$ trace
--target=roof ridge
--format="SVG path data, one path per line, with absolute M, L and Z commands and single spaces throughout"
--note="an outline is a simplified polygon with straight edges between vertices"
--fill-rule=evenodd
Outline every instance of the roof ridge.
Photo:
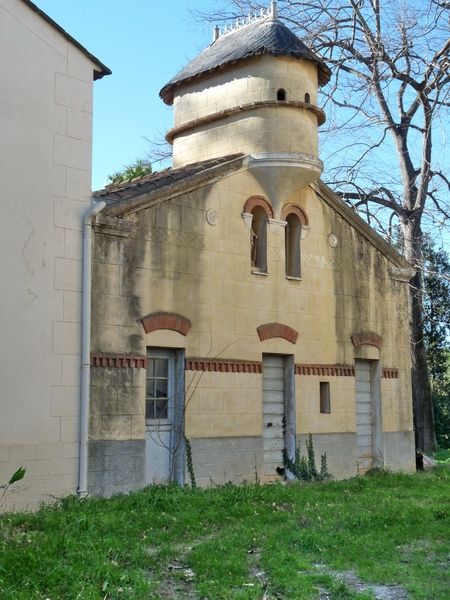
M 160 171 L 152 171 L 151 173 L 147 173 L 126 179 L 121 180 L 121 181 L 116 183 L 112 182 L 104 187 L 103 189 L 109 191 L 119 189 L 122 187 L 125 187 L 131 183 L 140 181 L 150 179 L 155 176 L 171 170 L 171 168 L 169 167 Z
M 100 197 L 109 196 L 117 194 L 120 198 L 121 192 L 125 193 L 129 190 L 134 190 L 143 188 L 147 185 L 153 186 L 152 189 L 166 185 L 163 181 L 171 179 L 172 183 L 195 174 L 199 173 L 203 170 L 220 166 L 231 162 L 244 156 L 241 152 L 236 154 L 231 154 L 204 160 L 174 168 L 169 166 L 165 169 L 147 174 L 115 184 L 113 183 L 99 190 L 95 191 L 93 195 Z

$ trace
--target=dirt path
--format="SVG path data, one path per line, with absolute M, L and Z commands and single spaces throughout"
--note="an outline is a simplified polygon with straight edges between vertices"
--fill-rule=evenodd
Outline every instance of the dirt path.
M 324 565 L 316 563 L 315 568 L 322 573 L 326 574 L 337 580 L 342 582 L 353 591 L 359 593 L 371 591 L 377 600 L 408 600 L 409 597 L 407 593 L 401 586 L 395 585 L 386 585 L 370 584 L 359 579 L 355 573 L 351 571 L 337 571 L 330 569 Z M 330 600 L 332 596 L 326 589 L 320 589 L 320 600 Z

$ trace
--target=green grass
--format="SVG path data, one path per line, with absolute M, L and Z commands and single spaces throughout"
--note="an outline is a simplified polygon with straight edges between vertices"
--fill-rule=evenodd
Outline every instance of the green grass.
M 438 464 L 450 464 L 450 449 L 441 449 L 437 451 L 436 451 L 433 456 Z
M 370 592 L 355 593 L 334 572 L 353 570 L 361 580 L 376 584 L 400 584 L 413 599 L 449 599 L 450 579 L 450 468 L 441 467 L 418 475 L 391 475 L 382 473 L 348 481 L 306 485 L 232 486 L 203 490 L 192 490 L 175 487 L 152 487 L 141 492 L 108 500 L 66 498 L 53 508 L 47 507 L 34 514 L 8 514 L 0 517 L 0 597 L 4 600 L 64 599 L 105 600 L 164 598 L 231 599 L 319 598 L 319 589 L 327 590 L 331 599 L 371 598 Z

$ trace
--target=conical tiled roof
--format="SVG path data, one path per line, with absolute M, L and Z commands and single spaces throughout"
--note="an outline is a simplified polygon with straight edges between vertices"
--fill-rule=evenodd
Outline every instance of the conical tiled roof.
M 181 84 L 208 75 L 216 70 L 256 56 L 267 54 L 274 56 L 286 56 L 314 61 L 318 66 L 319 76 L 319 84 L 324 85 L 329 81 L 330 71 L 325 62 L 306 46 L 291 30 L 275 18 L 268 18 L 250 24 L 220 37 L 185 67 L 160 90 L 160 97 L 168 104 L 172 104 L 175 88 Z

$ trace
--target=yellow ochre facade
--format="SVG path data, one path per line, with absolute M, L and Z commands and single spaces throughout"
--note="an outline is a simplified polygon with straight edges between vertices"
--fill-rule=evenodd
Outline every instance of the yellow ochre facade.
M 186 84 L 174 100 L 174 132 L 181 129 L 173 142 L 173 167 L 238 152 L 249 154 L 269 152 L 302 152 L 318 156 L 318 148 L 317 87 L 317 67 L 306 60 L 265 55 L 218 73 L 204 80 Z M 274 105 L 279 89 L 284 90 L 288 99 L 284 104 Z M 211 119 L 227 111 L 231 114 L 216 121 Z M 304 107 L 293 106 L 294 102 L 304 103 Z
M 317 85 L 326 83 L 326 65 L 300 47 L 292 57 L 286 49 L 291 35 L 270 10 L 266 17 L 220 36 L 192 67 L 162 90 L 163 99 L 174 106 L 174 128 L 167 134 L 174 148 L 173 168 L 101 190 L 96 195 L 108 203 L 96 220 L 93 247 L 89 492 L 108 495 L 166 481 L 188 482 L 187 461 L 190 448 L 195 478 L 200 485 L 261 480 L 270 481 L 293 477 L 283 460 L 283 448 L 291 458 L 311 432 L 317 457 L 326 451 L 329 471 L 336 478 L 351 477 L 377 467 L 411 471 L 415 465 L 411 399 L 407 285 L 412 273 L 409 264 L 318 179 L 322 168 L 317 151 L 318 127 L 325 117 L 317 105 Z M 220 63 L 222 46 L 238 47 L 259 34 L 271 42 L 263 54 L 237 56 L 234 62 Z

